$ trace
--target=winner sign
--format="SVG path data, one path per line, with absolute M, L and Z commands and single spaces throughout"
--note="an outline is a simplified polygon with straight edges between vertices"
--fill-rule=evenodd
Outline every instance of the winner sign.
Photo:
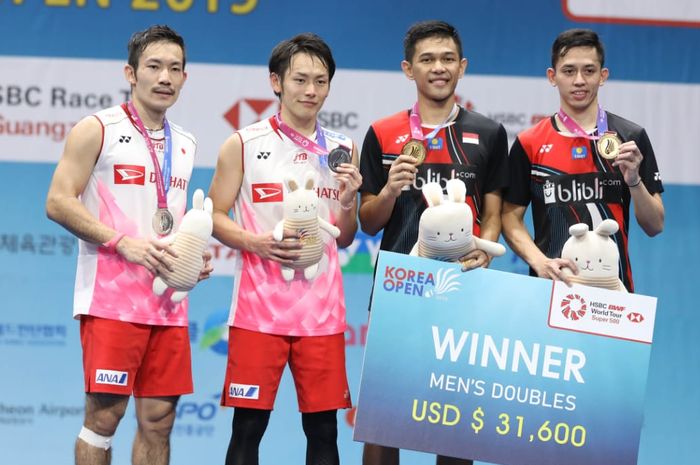
M 354 440 L 503 464 L 636 465 L 655 314 L 656 298 L 576 285 L 571 288 L 560 282 L 484 269 L 461 272 L 460 265 L 383 252 L 378 261 L 354 434 Z

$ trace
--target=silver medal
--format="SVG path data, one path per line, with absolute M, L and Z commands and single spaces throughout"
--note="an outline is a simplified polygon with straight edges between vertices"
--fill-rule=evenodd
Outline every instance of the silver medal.
M 168 234 L 172 231 L 174 220 L 172 215 L 167 208 L 159 208 L 155 213 L 152 220 L 152 225 L 154 230 L 157 234 L 162 236 Z
M 328 165 L 332 172 L 337 172 L 338 167 L 343 163 L 350 163 L 352 159 L 349 151 L 344 147 L 338 147 L 330 151 L 328 155 Z

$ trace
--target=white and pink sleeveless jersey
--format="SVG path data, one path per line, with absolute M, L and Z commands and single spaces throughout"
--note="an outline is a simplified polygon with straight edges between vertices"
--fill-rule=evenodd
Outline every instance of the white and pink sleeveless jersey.
M 343 333 L 346 328 L 344 292 L 336 242 L 326 231 L 320 231 L 325 247 L 315 279 L 306 280 L 301 271 L 297 271 L 293 280 L 288 282 L 282 278 L 280 264 L 247 252 L 237 253 L 233 293 L 229 324 L 236 327 L 271 334 L 295 336 L 313 336 Z M 315 171 L 319 200 L 319 216 L 334 225 L 339 207 L 339 185 L 329 168 L 321 165 L 319 156 L 299 147 L 280 131 L 274 117 L 241 129 L 237 134 L 243 142 L 243 179 L 234 207 L 234 220 L 243 228 L 254 233 L 270 232 L 283 217 L 284 177 L 292 174 L 301 184 L 307 171 Z M 341 145 L 352 151 L 353 141 L 341 134 L 323 129 L 328 151 Z
M 126 105 L 110 107 L 95 114 L 103 128 L 103 139 L 99 157 L 81 199 L 86 208 L 104 224 L 131 237 L 158 237 L 152 229 L 152 218 L 157 208 L 157 193 L 155 181 L 155 170 L 144 139 L 131 119 Z M 110 319 L 154 325 L 187 326 L 187 300 L 175 305 L 170 300 L 170 291 L 158 298 L 152 291 L 153 275 L 142 266 L 130 263 L 117 254 L 99 246 L 80 240 L 74 299 L 74 317 L 85 314 Z M 185 212 L 187 201 L 187 190 L 193 167 L 196 145 L 195 137 L 170 122 L 172 138 L 172 167 L 170 187 L 167 195 L 168 207 L 175 219 L 174 230 L 176 231 Z M 150 134 L 162 169 L 164 146 L 164 130 Z

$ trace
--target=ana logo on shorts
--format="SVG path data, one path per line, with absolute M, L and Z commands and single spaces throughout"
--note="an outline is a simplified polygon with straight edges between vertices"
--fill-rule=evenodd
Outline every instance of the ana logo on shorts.
M 563 315 L 567 318 L 575 321 L 580 319 L 587 313 L 587 304 L 583 298 L 577 294 L 568 294 L 561 302 L 561 310 Z
M 247 399 L 256 400 L 259 398 L 259 385 L 249 385 L 233 383 L 230 383 L 229 388 L 229 397 L 238 398 L 243 398 Z
M 128 382 L 128 372 L 110 370 L 98 369 L 96 373 L 95 383 L 100 384 L 106 384 L 122 386 L 127 386 Z

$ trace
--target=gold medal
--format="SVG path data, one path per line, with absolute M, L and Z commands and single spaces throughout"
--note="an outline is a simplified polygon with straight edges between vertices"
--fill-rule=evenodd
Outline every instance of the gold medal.
M 619 154 L 620 146 L 622 142 L 616 133 L 606 133 L 597 140 L 597 148 L 599 153 L 603 158 L 611 160 L 616 158 Z
M 415 165 L 421 165 L 425 160 L 427 153 L 426 149 L 422 141 L 412 139 L 404 145 L 401 151 L 401 155 L 409 155 L 415 158 Z

